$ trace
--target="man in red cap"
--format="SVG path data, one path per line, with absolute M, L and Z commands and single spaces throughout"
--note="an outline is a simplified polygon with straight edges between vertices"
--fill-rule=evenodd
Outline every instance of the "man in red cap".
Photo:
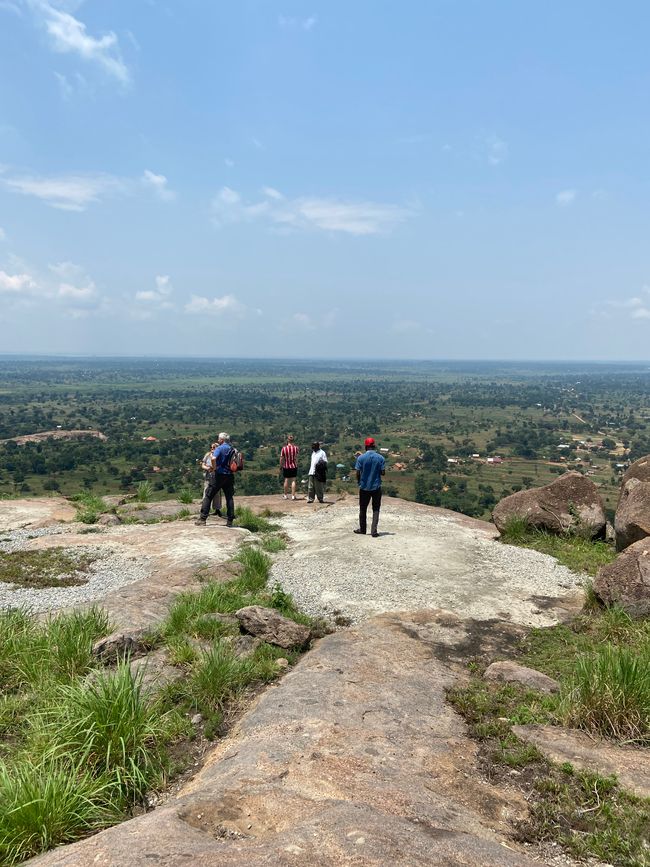
M 381 488 L 383 476 L 385 472 L 385 458 L 377 452 L 374 438 L 368 436 L 365 440 L 365 453 L 358 457 L 355 466 L 359 491 L 359 528 L 353 531 L 357 534 L 367 534 L 367 512 L 368 504 L 372 501 L 372 516 L 371 534 L 374 538 L 379 535 L 377 531 L 381 501 L 382 492 Z

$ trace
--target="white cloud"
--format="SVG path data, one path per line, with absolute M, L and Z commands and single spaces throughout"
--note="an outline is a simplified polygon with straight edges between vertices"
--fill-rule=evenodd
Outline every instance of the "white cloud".
M 37 288 L 37 284 L 33 277 L 27 273 L 17 274 L 8 274 L 7 272 L 0 270 L 0 294 L 19 294 Z
M 44 0 L 27 0 L 38 21 L 45 29 L 49 37 L 53 50 L 59 53 L 71 53 L 99 66 L 110 76 L 123 85 L 127 85 L 130 79 L 129 70 L 122 59 L 116 34 L 111 31 L 98 38 L 89 35 L 85 24 L 68 12 L 56 8 Z
M 318 229 L 357 235 L 369 235 L 387 232 L 412 215 L 409 209 L 396 205 L 371 202 L 354 202 L 331 198 L 303 197 L 287 200 L 273 187 L 265 187 L 263 191 L 265 198 L 257 202 L 246 203 L 239 192 L 223 186 L 212 202 L 213 220 L 218 227 L 226 223 L 252 221 L 262 218 L 275 227 L 298 229 Z
M 135 294 L 135 301 L 147 305 L 154 305 L 161 309 L 170 309 L 174 306 L 169 299 L 173 291 L 173 287 L 169 275 L 158 275 L 155 279 L 156 289 L 138 291 Z
M 0 229 L 0 242 L 6 241 L 7 237 L 5 230 L 1 226 Z
M 650 319 L 650 308 L 646 307 L 637 307 L 631 314 L 633 319 Z
M 66 283 L 61 283 L 58 288 L 57 297 L 68 301 L 83 302 L 94 300 L 98 295 L 96 287 L 93 281 L 89 281 L 87 285 L 77 286 Z
M 157 197 L 163 201 L 170 201 L 176 198 L 176 193 L 168 188 L 168 180 L 165 175 L 157 174 L 147 169 L 143 172 L 142 181 L 149 189 L 153 190 Z
M 234 160 L 230 158 L 225 158 L 224 163 L 228 168 L 232 168 L 236 165 L 235 164 Z
M 558 193 L 555 198 L 557 204 L 561 207 L 567 207 L 573 204 L 576 199 L 577 195 L 577 191 L 574 189 L 566 189 Z
M 186 304 L 184 309 L 187 313 L 194 314 L 221 316 L 227 315 L 241 318 L 245 315 L 246 309 L 244 305 L 237 300 L 235 296 L 231 294 L 227 294 L 221 297 L 217 297 L 209 298 L 192 294 L 190 301 Z
M 37 197 L 52 207 L 64 210 L 83 211 L 91 204 L 99 201 L 103 197 L 112 192 L 117 192 L 123 189 L 123 183 L 113 176 L 102 174 L 72 175 L 53 177 L 41 177 L 30 175 L 6 177 L 1 182 L 10 189 L 21 194 Z
M 291 323 L 296 327 L 302 330 L 306 330 L 308 331 L 315 330 L 316 327 L 312 319 L 307 313 L 297 312 L 291 318 Z
M 318 18 L 314 15 L 304 18 L 280 15 L 278 18 L 278 23 L 281 29 L 286 30 L 294 30 L 311 31 L 317 23 Z
M 264 196 L 277 200 L 283 199 L 284 197 L 279 191 L 272 187 L 264 186 L 261 191 Z
M 626 315 L 635 320 L 645 320 L 650 319 L 650 286 L 644 284 L 639 295 L 634 296 L 621 300 L 610 300 L 604 306 L 610 310 L 617 308 L 622 311 L 626 311 Z
M 485 143 L 487 150 L 487 158 L 489 163 L 494 166 L 498 166 L 507 160 L 509 153 L 509 147 L 508 143 L 497 136 L 493 134 L 487 137 Z

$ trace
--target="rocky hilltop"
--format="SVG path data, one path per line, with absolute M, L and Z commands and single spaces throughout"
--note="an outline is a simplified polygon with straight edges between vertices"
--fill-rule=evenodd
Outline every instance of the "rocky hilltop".
M 464 722 L 446 701 L 446 689 L 463 676 L 468 653 L 504 657 L 525 626 L 550 625 L 576 612 L 582 604 L 582 578 L 541 553 L 497 544 L 495 526 L 443 510 L 385 498 L 378 539 L 355 536 L 357 502 L 344 499 L 318 506 L 261 496 L 237 500 L 257 511 L 270 508 L 284 513 L 277 519 L 289 541 L 287 549 L 275 556 L 272 577 L 307 611 L 351 624 L 321 638 L 285 677 L 258 697 L 226 737 L 217 743 L 196 775 L 157 809 L 75 844 L 52 851 L 30 863 L 51 867 L 159 863 L 167 865 L 382 865 L 519 865 L 572 862 L 562 856 L 557 860 L 515 841 L 513 829 L 527 818 L 527 802 L 517 788 L 488 782 L 480 771 L 476 743 L 469 738 Z M 127 633 L 159 622 L 176 594 L 195 585 L 200 568 L 226 575 L 236 548 L 252 539 L 247 529 L 228 529 L 216 518 L 197 528 L 189 517 L 156 523 L 121 522 L 89 528 L 75 522 L 76 511 L 59 498 L 0 502 L 3 550 L 92 549 L 97 557 L 94 574 L 84 587 L 2 592 L 0 603 L 7 605 L 8 594 L 27 593 L 40 610 L 100 603 L 107 608 L 117 632 Z M 158 517 L 177 509 L 177 504 L 158 505 Z

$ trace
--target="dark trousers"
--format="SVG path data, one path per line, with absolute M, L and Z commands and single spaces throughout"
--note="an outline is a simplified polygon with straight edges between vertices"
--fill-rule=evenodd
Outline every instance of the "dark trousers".
M 219 491 L 223 491 L 226 500 L 227 516 L 227 521 L 231 521 L 235 518 L 234 499 L 234 476 L 231 474 L 214 473 L 214 480 L 210 480 L 203 498 L 200 515 L 203 520 L 207 519 L 212 501 L 215 496 Z
M 359 488 L 359 527 L 363 534 L 367 529 L 367 509 L 370 502 L 372 501 L 373 520 L 372 525 L 372 532 L 376 532 L 381 504 L 382 491 L 381 487 L 375 490 L 369 491 Z

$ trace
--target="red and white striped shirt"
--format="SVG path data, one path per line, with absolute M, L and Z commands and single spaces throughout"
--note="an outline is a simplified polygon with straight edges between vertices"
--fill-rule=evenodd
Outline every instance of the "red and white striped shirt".
M 297 457 L 300 449 L 293 443 L 289 443 L 283 447 L 281 451 L 282 466 L 286 469 L 297 469 Z

